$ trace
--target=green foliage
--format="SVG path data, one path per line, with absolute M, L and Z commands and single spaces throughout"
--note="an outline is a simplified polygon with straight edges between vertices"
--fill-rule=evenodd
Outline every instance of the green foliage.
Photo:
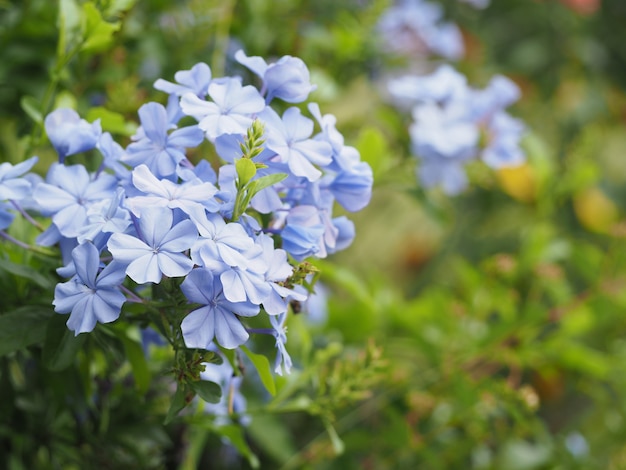
M 381 54 L 373 27 L 389 1 L 214 1 L 33 0 L 0 4 L 0 38 L 4 54 L 0 66 L 0 160 L 17 162 L 37 153 L 40 171 L 56 158 L 45 141 L 42 118 L 56 106 L 71 106 L 90 121 L 101 119 L 102 128 L 128 139 L 137 129 L 135 112 L 144 101 L 165 99 L 151 84 L 199 61 L 210 63 L 215 77 L 227 70 L 247 74 L 226 56 L 232 38 L 250 55 L 299 56 L 308 64 L 318 88 L 312 97 L 337 117 L 347 144 L 355 146 L 373 169 L 377 185 L 372 205 L 356 218 L 356 243 L 346 252 L 314 265 L 300 265 L 292 277 L 295 284 L 309 274 L 316 276 L 307 286 L 313 292 L 318 277 L 331 290 L 327 323 L 314 325 L 306 313 L 290 315 L 288 348 L 297 366 L 289 377 L 275 377 L 265 354 L 191 351 L 180 348 L 180 335 L 158 319 L 187 313 L 175 282 L 162 287 L 164 302 L 148 312 L 140 304 L 126 306 L 123 315 L 137 325 L 156 320 L 166 338 L 179 348 L 172 354 L 152 345 L 147 360 L 137 326 L 98 326 L 93 334 L 74 337 L 50 305 L 56 278 L 47 250 L 23 250 L 3 241 L 0 247 L 0 460 L 9 468 L 143 468 L 488 469 L 617 469 L 626 466 L 626 369 L 626 309 L 624 123 L 623 2 L 604 0 L 598 13 L 585 17 L 565 7 L 564 2 L 495 1 L 480 13 L 454 0 L 444 1 L 447 16 L 462 25 L 468 46 L 467 58 L 457 65 L 476 83 L 485 83 L 494 72 L 511 75 L 524 90 L 516 110 L 530 128 L 523 145 L 529 161 L 520 168 L 493 172 L 471 167 L 472 190 L 454 199 L 417 189 L 406 134 L 407 121 L 384 102 L 378 78 L 403 66 Z M 223 355 L 247 381 L 249 425 L 234 411 L 221 422 L 189 404 L 202 399 L 211 404 L 230 395 L 213 383 L 199 380 L 203 362 L 220 361 Z M 239 208 L 244 208 L 257 192 L 285 176 L 273 175 L 255 179 L 263 131 L 252 126 L 237 164 Z M 33 246 L 37 231 L 16 223 L 10 232 Z M 259 349 L 273 357 L 274 343 L 259 341 Z M 229 445 L 240 455 L 227 461 Z

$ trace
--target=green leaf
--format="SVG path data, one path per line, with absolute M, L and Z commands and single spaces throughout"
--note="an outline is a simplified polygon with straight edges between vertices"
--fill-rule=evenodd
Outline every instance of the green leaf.
M 0 259 L 0 270 L 3 270 L 14 275 L 28 279 L 34 283 L 45 289 L 53 289 L 56 283 L 48 277 L 42 274 L 37 270 L 27 265 L 18 264 L 4 259 Z
M 247 158 L 239 158 L 235 163 L 238 178 L 239 182 L 239 187 L 242 188 L 255 176 L 257 170 L 255 165 L 253 161 Z
M 30 96 L 23 96 L 20 101 L 20 105 L 23 110 L 35 123 L 39 124 L 43 124 L 43 117 L 39 109 L 39 103 L 34 97 Z
M 66 108 L 77 109 L 77 100 L 75 96 L 70 92 L 66 90 L 63 90 L 58 93 L 54 101 L 54 109 L 62 108 Z
M 0 316 L 0 357 L 12 352 L 34 344 L 43 342 L 46 333 L 47 319 L 55 314 L 50 307 L 32 306 L 25 306 Z
M 223 359 L 221 355 L 213 351 L 208 351 L 204 353 L 203 358 L 203 362 L 205 362 L 211 364 L 221 365 L 223 363 Z
M 361 159 L 366 162 L 371 166 L 374 175 L 380 175 L 388 166 L 390 161 L 387 140 L 381 131 L 375 127 L 367 126 L 361 131 L 357 140 L 356 147 L 361 155 Z
M 106 8 L 104 12 L 104 17 L 115 17 L 128 10 L 135 5 L 137 0 L 111 0 Z
M 130 122 L 126 122 L 122 114 L 107 110 L 106 108 L 100 107 L 95 107 L 90 109 L 87 115 L 86 120 L 90 122 L 100 119 L 102 128 L 105 131 L 126 136 L 130 136 L 134 134 L 137 128 L 136 124 Z
M 166 417 L 164 421 L 164 425 L 169 424 L 176 416 L 186 405 L 186 391 L 183 385 L 178 384 L 177 390 L 172 398 Z
M 250 183 L 248 187 L 248 198 L 250 199 L 260 191 L 265 188 L 273 185 L 283 180 L 288 176 L 284 173 L 276 173 L 274 174 L 266 175 Z
M 121 28 L 121 21 L 110 23 L 105 21 L 97 7 L 92 2 L 88 2 L 83 5 L 83 32 L 84 42 L 81 48 L 82 52 L 99 52 L 108 48 L 113 40 L 113 34 Z
M 84 334 L 77 336 L 66 327 L 67 315 L 53 315 L 49 320 L 47 324 L 45 339 L 42 355 L 44 366 L 50 370 L 55 371 L 60 371 L 68 367 L 73 363 L 77 353 L 86 339 L 86 335 Z
M 205 401 L 209 403 L 219 403 L 222 395 L 222 391 L 220 386 L 216 383 L 202 380 L 200 381 L 190 383 L 191 387 L 197 395 Z
M 336 455 L 340 455 L 345 451 L 345 446 L 343 442 L 337 433 L 334 427 L 331 422 L 327 419 L 322 419 L 327 432 Z
M 253 364 L 259 374 L 260 377 L 263 384 L 269 393 L 273 396 L 276 394 L 276 387 L 269 360 L 263 355 L 251 352 L 247 347 L 243 345 L 239 348 L 243 351 Z
M 59 5 L 58 28 L 59 26 L 59 38 L 57 52 L 57 56 L 60 58 L 65 56 L 69 44 L 76 40 L 76 36 L 80 33 L 81 12 L 76 0 L 60 0 Z
M 139 394 L 144 395 L 147 391 L 151 382 L 151 375 L 147 361 L 142 347 L 140 343 L 131 339 L 123 331 L 122 334 L 118 334 L 119 339 L 122 341 L 125 351 L 126 356 L 132 368 L 136 387 Z
M 216 428 L 215 427 L 215 432 L 228 439 L 231 443 L 243 456 L 247 458 L 248 462 L 252 468 L 257 469 L 261 466 L 256 455 L 252 451 L 248 445 L 241 427 L 234 425 L 226 425 Z

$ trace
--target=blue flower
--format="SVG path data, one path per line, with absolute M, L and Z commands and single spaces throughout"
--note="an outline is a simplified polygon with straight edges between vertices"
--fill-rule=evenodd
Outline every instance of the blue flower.
M 25 161 L 15 165 L 5 162 L 0 164 L 0 201 L 11 200 L 20 200 L 26 198 L 30 193 L 32 189 L 31 183 L 26 179 L 20 177 L 30 170 L 38 160 L 36 156 Z
M 399 106 L 411 108 L 416 104 L 420 102 L 435 102 L 445 105 L 451 102 L 459 102 L 466 99 L 470 91 L 468 86 L 466 77 L 458 72 L 452 67 L 448 65 L 442 65 L 436 69 L 433 73 L 427 75 L 415 76 L 410 75 L 397 78 L 390 80 L 387 86 L 390 93 L 398 102 Z
M 138 216 L 144 207 L 166 207 L 172 209 L 179 209 L 191 216 L 204 213 L 205 209 L 216 213 L 219 209 L 219 205 L 213 196 L 217 193 L 217 189 L 212 183 L 202 182 L 198 179 L 181 184 L 177 184 L 169 180 L 156 178 L 145 165 L 140 165 L 132 172 L 132 179 L 134 186 L 146 195 L 129 198 L 125 204 Z
M 104 199 L 112 199 L 117 183 L 117 179 L 109 174 L 103 173 L 92 179 L 83 165 L 64 166 L 55 162 L 50 168 L 47 176 L 46 183 L 40 183 L 35 187 L 33 197 L 39 205 L 43 214 L 52 216 L 52 221 L 62 236 L 69 238 L 78 236 L 87 220 L 87 210 L 91 205 Z
M 520 165 L 525 159 L 525 155 L 520 146 L 520 141 L 525 130 L 525 126 L 520 120 L 513 118 L 505 112 L 499 112 L 493 116 L 489 122 L 486 132 L 487 136 L 487 142 L 481 154 L 482 160 L 489 166 L 496 169 Z
M 293 175 L 306 178 L 310 181 L 314 181 L 320 178 L 323 173 L 314 165 L 323 166 L 329 165 L 332 161 L 332 147 L 328 142 L 310 139 L 314 126 L 313 121 L 303 116 L 298 108 L 293 107 L 286 110 L 281 119 L 270 107 L 258 116 L 267 124 L 267 147 L 275 152 L 283 163 L 287 164 Z
M 371 168 L 367 162 L 357 161 L 352 167 L 337 174 L 328 185 L 328 188 L 336 199 L 339 204 L 347 210 L 352 212 L 359 211 L 369 204 L 371 197 L 373 181 L 373 176 Z
M 155 80 L 154 88 L 161 91 L 178 96 L 191 92 L 199 97 L 204 97 L 207 93 L 208 87 L 211 82 L 212 76 L 210 67 L 204 63 L 198 63 L 189 70 L 179 71 L 175 73 L 174 78 L 178 84 L 172 83 L 162 79 Z
M 460 1 L 468 4 L 475 8 L 482 9 L 486 8 L 490 3 L 490 0 L 458 0 Z
M 417 171 L 418 177 L 422 184 L 426 188 L 431 188 L 437 186 L 441 186 L 445 194 L 453 196 L 458 194 L 465 190 L 468 184 L 467 177 L 463 166 L 464 162 L 452 159 L 438 158 L 423 158 Z
M 266 281 L 272 290 L 263 302 L 264 310 L 270 315 L 277 315 L 286 312 L 290 300 L 305 301 L 307 297 L 305 294 L 286 287 L 280 284 L 292 275 L 293 271 L 293 267 L 288 263 L 286 250 L 280 249 L 275 249 L 273 240 L 269 235 L 262 234 L 257 238 L 256 243 L 263 248 L 263 259 L 268 268 L 264 276 Z
M 415 122 L 410 127 L 412 151 L 421 161 L 417 176 L 425 187 L 441 186 L 446 194 L 459 194 L 468 184 L 463 166 L 470 160 L 480 158 L 489 166 L 495 168 L 519 165 L 525 158 L 519 145 L 524 129 L 522 122 L 509 116 L 503 109 L 519 99 L 520 95 L 519 87 L 511 80 L 499 75 L 492 78 L 485 89 L 474 89 L 467 86 L 466 78 L 449 66 L 440 66 L 433 74 L 416 77 L 405 77 L 394 80 L 389 84 L 390 91 L 396 98 L 412 105 Z
M 131 223 L 130 214 L 125 208 L 121 207 L 122 200 L 124 199 L 124 191 L 119 187 L 112 199 L 104 199 L 93 204 L 87 211 L 87 219 L 84 226 L 79 229 L 79 233 L 77 239 L 80 244 L 86 241 L 94 241 L 103 234 L 117 233 L 125 231 Z M 106 242 L 106 239 L 101 242 Z M 96 245 L 100 246 L 97 242 Z
M 299 103 L 305 101 L 310 93 L 316 89 L 316 86 L 311 85 L 308 69 L 302 60 L 298 58 L 289 56 L 283 56 L 275 63 L 268 65 L 263 58 L 255 56 L 253 57 L 247 57 L 243 51 L 241 49 L 235 53 L 235 59 L 240 63 L 250 69 L 263 80 L 263 90 L 266 94 L 266 103 L 270 103 L 273 98 L 278 98 L 290 103 Z
M 209 349 L 214 337 L 221 346 L 228 349 L 233 349 L 245 343 L 250 336 L 238 318 L 238 316 L 250 317 L 259 314 L 259 306 L 246 302 L 231 302 L 224 296 L 222 282 L 208 270 L 203 268 L 197 268 L 190 272 L 181 286 L 181 290 L 190 302 L 202 305 L 199 309 L 193 310 L 183 320 L 181 327 L 185 344 L 189 348 Z
M 81 118 L 76 111 L 66 108 L 59 108 L 47 115 L 44 121 L 45 129 L 49 139 L 59 156 L 59 160 L 62 164 L 66 156 L 90 150 L 96 147 L 102 132 L 99 119 L 91 124 Z
M 0 230 L 4 230 L 9 227 L 12 223 L 15 217 L 15 213 L 11 212 L 12 206 L 6 203 L 0 202 Z
M 112 322 L 119 317 L 125 298 L 119 288 L 125 276 L 123 271 L 113 262 L 100 271 L 99 251 L 92 243 L 85 243 L 76 247 L 72 252 L 73 263 L 77 274 L 67 282 L 57 284 L 53 304 L 57 313 L 71 313 L 66 325 L 76 334 L 92 331 L 97 322 L 104 323 Z
M 126 166 L 122 162 L 122 160 L 126 154 L 126 153 L 122 146 L 115 142 L 109 132 L 104 132 L 101 136 L 99 141 L 97 147 L 103 157 L 102 167 L 112 170 L 117 178 L 121 181 L 128 181 L 130 177 L 130 172 Z
M 235 223 L 226 223 L 221 216 L 210 214 L 194 220 L 201 237 L 192 249 L 191 255 L 196 264 L 208 267 L 218 271 L 222 268 L 222 263 L 231 266 L 245 266 L 248 262 L 244 253 L 254 248 L 254 240 L 247 234 L 242 225 Z
M 144 208 L 139 219 L 137 230 L 139 238 L 123 233 L 114 233 L 108 241 L 108 248 L 115 260 L 127 265 L 126 273 L 131 279 L 140 284 L 151 282 L 159 283 L 163 275 L 174 277 L 184 276 L 192 270 L 193 263 L 183 252 L 189 249 L 194 243 L 198 236 L 195 226 L 190 220 L 184 220 L 172 226 L 173 214 L 169 208 Z
M 309 256 L 316 255 L 323 257 L 325 256 L 325 246 L 323 240 L 323 236 L 325 231 L 325 227 L 320 219 L 319 213 L 316 207 L 307 205 L 303 205 L 291 209 L 287 217 L 285 226 L 281 232 L 283 243 L 282 247 L 297 260 L 300 261 Z
M 385 49 L 393 53 L 416 57 L 421 57 L 433 54 L 452 60 L 460 59 L 464 53 L 463 39 L 459 28 L 453 23 L 443 21 L 444 13 L 441 5 L 427 2 L 422 0 L 403 0 L 390 8 L 382 15 L 378 25 Z
M 213 101 L 206 101 L 199 98 L 194 93 L 186 93 L 181 100 L 181 107 L 184 113 L 193 117 L 198 121 L 198 127 L 204 131 L 208 139 L 213 141 L 222 134 L 244 134 L 253 121 L 253 115 L 263 110 L 265 106 L 265 102 L 255 87 L 251 86 L 242 86 L 240 80 L 232 77 L 212 81 L 208 88 L 208 94 Z
M 442 107 L 434 103 L 429 102 L 417 106 L 412 113 L 415 120 L 410 129 L 412 148 L 415 154 L 422 158 L 434 158 L 453 159 L 457 161 L 462 161 L 477 156 L 480 135 L 478 125 L 467 117 L 465 113 L 466 109 L 463 105 Z
M 285 373 L 290 374 L 293 364 L 290 356 L 286 349 L 285 343 L 287 342 L 285 322 L 287 318 L 287 313 L 283 313 L 274 316 L 270 316 L 270 323 L 271 323 L 276 341 L 275 345 L 277 349 L 277 354 L 274 371 L 281 376 Z
M 174 175 L 179 164 L 186 159 L 185 148 L 197 146 L 204 139 L 203 132 L 196 126 L 190 126 L 175 130 L 170 134 L 168 132 L 173 126 L 169 121 L 165 107 L 158 103 L 151 102 L 144 105 L 138 111 L 142 126 L 137 141 L 130 144 L 127 148 L 127 154 L 121 157 L 123 162 L 134 167 L 143 164 L 147 165 L 155 176 L 162 178 Z

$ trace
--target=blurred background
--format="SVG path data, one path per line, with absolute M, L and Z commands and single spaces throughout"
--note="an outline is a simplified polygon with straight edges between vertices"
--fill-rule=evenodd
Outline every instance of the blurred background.
M 263 468 L 368 469 L 626 469 L 626 165 L 626 47 L 626 3 L 621 0 L 494 0 L 483 8 L 458 0 L 427 0 L 441 12 L 434 25 L 449 23 L 458 26 L 463 52 L 453 57 L 423 47 L 398 51 L 395 35 L 381 34 L 380 20 L 395 4 L 389 0 L 142 0 L 102 0 L 95 3 L 107 20 L 120 22 L 111 42 L 75 57 L 60 69 L 56 60 L 61 11 L 72 12 L 75 1 L 0 1 L 0 160 L 15 163 L 37 153 L 41 173 L 56 157 L 36 124 L 42 102 L 49 98 L 48 106 L 71 105 L 90 121 L 101 116 L 104 126 L 124 141 L 135 131 L 137 109 L 147 101 L 167 98 L 151 86 L 158 77 L 172 81 L 174 74 L 202 60 L 211 66 L 214 77 L 247 72 L 231 58 L 237 49 L 272 60 L 288 54 L 304 59 L 318 88 L 309 98 L 337 117 L 338 128 L 375 171 L 372 203 L 354 216 L 357 236 L 350 249 L 314 264 L 322 271 L 315 301 L 290 320 L 288 347 L 300 371 L 279 383 L 282 391 L 272 401 L 247 384 L 251 420 L 241 435 Z M 254 459 L 239 455 L 215 428 L 176 425 L 161 429 L 154 402 L 131 398 L 121 375 L 108 379 L 108 429 L 80 447 L 63 443 L 63 433 L 75 433 L 80 421 L 64 418 L 61 394 L 49 392 L 73 375 L 20 376 L 11 367 L 26 363 L 20 355 L 2 359 L 0 445 L 8 468 L 249 468 Z M 469 188 L 457 196 L 421 187 L 414 173 L 418 161 L 411 153 L 408 133 L 412 115 L 389 100 L 388 80 L 409 73 L 427 73 L 443 63 L 452 64 L 474 87 L 483 88 L 494 74 L 506 75 L 520 87 L 521 99 L 507 110 L 525 123 L 523 166 L 494 170 L 476 161 L 468 166 Z M 18 288 L 5 302 L 20 303 Z M 95 375 L 102 378 L 110 371 L 104 365 Z

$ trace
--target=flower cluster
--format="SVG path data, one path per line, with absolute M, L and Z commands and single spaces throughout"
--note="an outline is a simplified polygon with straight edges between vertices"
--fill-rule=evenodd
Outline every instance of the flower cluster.
M 291 360 L 286 350 L 285 320 L 291 301 L 306 301 L 307 291 L 297 283 L 305 277 L 294 274 L 294 265 L 311 256 L 322 258 L 349 245 L 355 234 L 353 223 L 345 216 L 333 217 L 335 201 L 347 211 L 358 211 L 369 203 L 373 174 L 356 149 L 345 144 L 332 115 L 322 115 L 317 104 L 308 104 L 309 118 L 296 107 L 289 107 L 280 115 L 272 106 L 279 101 L 293 104 L 305 102 L 313 89 L 306 65 L 298 58 L 286 56 L 271 64 L 238 51 L 235 59 L 259 77 L 260 88 L 244 84 L 240 76 L 214 78 L 208 65 L 201 63 L 175 74 L 175 82 L 158 79 L 154 88 L 169 94 L 167 106 L 151 101 L 139 109 L 140 128 L 125 148 L 103 131 L 98 121 L 89 124 L 71 109 L 57 109 L 45 118 L 45 130 L 60 159 L 50 167 L 44 182 L 25 175 L 34 165 L 36 158 L 18 165 L 0 164 L 0 234 L 9 226 L 17 209 L 28 215 L 18 203 L 32 193 L 31 205 L 52 222 L 36 241 L 43 246 L 59 245 L 65 265 L 57 271 L 68 280 L 56 286 L 53 304 L 57 313 L 69 314 L 68 327 L 76 334 L 92 331 L 97 324 L 118 320 L 125 302 L 150 303 L 154 290 L 145 287 L 169 281 L 184 298 L 183 315 L 168 319 L 177 326 L 188 349 L 236 348 L 247 342 L 252 332 L 274 336 L 277 349 L 276 373 L 290 372 Z M 98 171 L 90 172 L 81 164 L 68 164 L 68 157 L 88 151 L 102 156 Z M 200 145 L 207 140 L 215 147 L 214 163 L 200 157 Z M 256 325 L 265 321 L 268 328 L 251 328 L 246 320 L 257 316 Z
M 448 60 L 457 60 L 463 57 L 465 50 L 461 31 L 456 24 L 444 19 L 444 10 L 440 4 L 422 0 L 398 0 L 396 4 L 387 9 L 378 21 L 378 30 L 384 47 L 388 53 L 422 59 L 434 54 Z M 458 0 L 470 5 L 475 8 L 484 8 L 488 6 L 490 0 Z
M 471 160 L 480 159 L 492 168 L 520 165 L 525 157 L 519 145 L 525 128 L 522 122 L 510 116 L 504 109 L 519 99 L 520 91 L 516 84 L 504 76 L 494 76 L 485 89 L 470 88 L 465 77 L 448 64 L 437 66 L 430 74 L 408 74 L 388 80 L 385 86 L 397 106 L 411 112 L 413 121 L 409 129 L 412 154 L 419 159 L 418 177 L 424 187 L 441 186 L 445 194 L 454 195 L 463 191 L 468 185 L 464 165 Z M 433 55 L 450 60 L 460 60 L 464 52 L 462 35 L 455 24 L 443 21 L 443 10 L 440 5 L 420 0 L 402 0 L 383 14 L 379 24 L 384 41 L 391 50 L 405 56 L 412 70 L 430 70 L 434 68 L 429 62 Z M 484 8 L 489 5 L 489 0 L 460 0 L 476 8 Z
M 525 158 L 519 144 L 525 128 L 521 121 L 510 116 L 504 109 L 519 99 L 520 91 L 514 82 L 503 76 L 494 76 L 483 90 L 469 87 L 465 77 L 447 65 L 443 65 L 431 74 L 422 76 L 407 76 L 392 80 L 388 84 L 389 90 L 395 98 L 411 106 L 414 121 L 410 127 L 412 151 L 421 161 L 418 171 L 419 179 L 426 188 L 441 186 L 445 193 L 452 195 L 460 193 L 467 187 L 467 180 L 463 166 L 469 161 L 478 158 L 494 169 L 521 164 Z

